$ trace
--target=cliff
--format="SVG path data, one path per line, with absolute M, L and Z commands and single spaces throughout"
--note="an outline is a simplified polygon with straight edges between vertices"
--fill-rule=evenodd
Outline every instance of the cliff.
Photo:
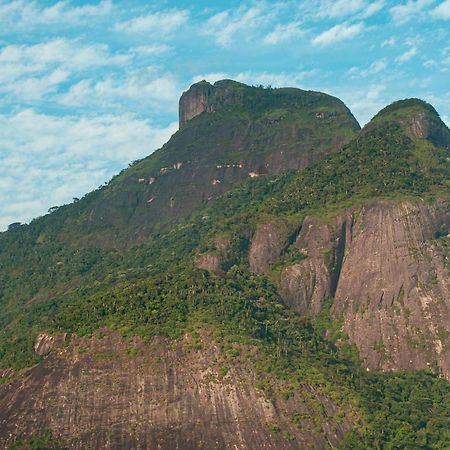
M 450 132 L 430 105 L 415 99 L 398 102 L 382 110 L 361 132 L 344 104 L 324 94 L 291 89 L 260 89 L 225 80 L 212 86 L 204 82 L 185 93 L 180 110 L 181 128 L 156 154 L 131 166 L 103 188 L 36 221 L 0 235 L 0 446 L 28 447 L 33 438 L 49 430 L 55 442 L 41 447 L 98 448 L 346 448 L 359 450 L 380 447 L 411 448 L 418 443 L 424 448 L 444 448 L 448 440 L 449 314 Z
M 286 398 L 279 394 L 288 387 L 274 377 L 267 377 L 266 383 L 272 383 L 273 394 L 269 395 L 257 385 L 261 380 L 245 356 L 230 358 L 214 341 L 211 332 L 205 332 L 200 339 L 187 335 L 175 345 L 165 339 L 156 339 L 149 345 L 138 339 L 128 341 L 106 330 L 100 338 L 74 338 L 66 349 L 58 349 L 42 363 L 33 368 L 26 378 L 10 384 L 0 391 L 0 447 L 5 448 L 19 437 L 38 436 L 50 430 L 57 445 L 72 449 L 98 448 L 119 449 L 129 448 L 198 449 L 220 448 L 225 449 L 326 449 L 330 442 L 335 446 L 355 423 L 355 419 L 341 420 L 336 418 L 351 412 L 351 406 L 337 407 L 332 400 L 314 392 L 313 388 L 304 385 L 303 390 Z M 238 346 L 243 355 L 254 352 L 251 347 Z M 314 421 L 320 420 L 321 426 L 317 427 Z
M 304 261 L 283 269 L 280 279 L 280 294 L 288 305 L 300 313 L 318 315 L 327 299 L 332 298 L 332 312 L 336 320 L 343 320 L 342 329 L 357 347 L 364 367 L 368 370 L 411 370 L 428 369 L 439 370 L 450 380 L 450 354 L 446 337 L 450 332 L 449 264 L 450 204 L 439 200 L 434 204 L 406 201 L 372 201 L 347 211 L 330 221 L 311 217 L 305 219 L 295 245 L 308 257 Z
M 212 203 L 217 198 L 245 181 L 265 175 L 278 174 L 291 170 L 302 170 L 345 145 L 359 130 L 359 125 L 347 107 L 338 99 L 322 93 L 297 89 L 267 89 L 252 87 L 229 80 L 221 80 L 212 85 L 205 81 L 194 84 L 181 96 L 179 108 L 180 130 L 158 151 L 135 164 L 112 181 L 97 198 L 83 205 L 83 226 L 89 228 L 107 227 L 112 229 L 105 238 L 107 245 L 113 245 L 112 230 L 120 234 L 124 223 L 134 232 L 125 234 L 121 243 L 146 238 L 150 232 L 167 228 L 182 219 L 187 217 L 198 208 Z

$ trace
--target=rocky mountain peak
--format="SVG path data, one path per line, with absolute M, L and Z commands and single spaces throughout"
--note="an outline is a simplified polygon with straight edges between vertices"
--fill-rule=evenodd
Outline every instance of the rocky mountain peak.
M 244 84 L 231 80 L 226 79 L 215 82 L 213 85 L 205 80 L 195 83 L 186 91 L 182 95 L 179 102 L 179 121 L 180 129 L 190 120 L 204 112 L 213 112 L 222 107 L 242 104 L 242 95 L 243 91 L 250 88 Z
M 208 110 L 211 96 L 213 91 L 213 86 L 207 81 L 204 80 L 194 84 L 186 91 L 182 95 L 179 102 L 179 122 L 180 130 L 185 123 L 203 112 Z
M 389 105 L 380 111 L 365 128 L 369 130 L 389 122 L 398 124 L 406 135 L 414 141 L 425 139 L 440 147 L 446 147 L 450 148 L 450 131 L 443 121 L 440 119 L 439 115 L 432 105 L 420 99 L 414 98 L 397 101 Z

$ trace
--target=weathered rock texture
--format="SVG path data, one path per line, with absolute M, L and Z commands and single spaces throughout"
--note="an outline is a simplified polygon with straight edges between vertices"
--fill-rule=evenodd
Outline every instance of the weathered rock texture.
M 283 220 L 271 220 L 269 222 L 258 224 L 254 237 L 253 237 L 249 253 L 249 264 L 251 272 L 260 273 L 266 273 L 277 260 L 289 244 L 295 229 L 292 225 Z
M 450 208 L 447 202 L 441 201 L 431 204 L 416 202 L 373 201 L 347 211 L 333 219 L 322 219 L 309 217 L 305 219 L 295 245 L 308 258 L 282 270 L 279 287 L 281 296 L 287 304 L 300 313 L 318 315 L 327 296 L 333 298 L 332 312 L 336 319 L 343 318 L 345 331 L 358 348 L 365 367 L 370 370 L 407 370 L 428 368 L 440 370 L 450 379 L 450 350 L 447 343 L 450 332 L 450 292 L 448 231 L 450 227 Z
M 99 195 L 83 203 L 83 220 L 77 219 L 83 230 L 95 230 L 96 244 L 100 243 L 99 227 L 106 236 L 104 245 L 123 246 L 148 236 L 149 232 L 166 227 L 190 215 L 196 208 L 209 203 L 239 184 L 251 178 L 267 174 L 279 174 L 288 170 L 301 170 L 339 149 L 353 138 L 359 130 L 359 125 L 348 109 L 340 100 L 322 93 L 290 89 L 259 89 L 229 80 L 222 80 L 212 85 L 206 82 L 195 83 L 180 99 L 180 121 L 181 127 L 161 149 L 134 165 L 114 179 Z M 124 234 L 123 239 L 117 239 L 118 232 Z
M 220 352 L 209 335 L 203 337 L 201 351 L 192 350 L 192 340 L 188 337 L 177 343 L 157 339 L 149 346 L 137 340 L 127 342 L 115 334 L 106 331 L 103 338 L 74 338 L 67 349 L 56 351 L 35 367 L 24 378 L 2 386 L 0 390 L 0 447 L 5 448 L 12 443 L 12 437 L 39 435 L 50 430 L 61 444 L 71 449 L 183 449 L 319 449 L 328 448 L 328 443 L 337 446 L 345 431 L 356 424 L 346 421 L 339 425 L 333 417 L 337 410 L 330 400 L 305 386 L 303 391 L 287 400 L 275 398 L 270 401 L 255 386 L 259 380 L 242 355 L 231 362 Z M 291 421 L 295 414 L 317 416 L 318 401 L 324 414 L 321 418 L 322 431 L 318 432 L 313 420 L 305 419 L 296 427 Z M 222 369 L 231 366 L 229 372 Z
M 45 333 L 37 336 L 34 348 L 35 352 L 40 356 L 44 355 L 52 349 L 61 345 L 65 341 L 66 337 L 66 333 L 57 335 L 50 335 Z
M 210 103 L 210 98 L 213 93 L 213 86 L 209 83 L 203 80 L 202 82 L 194 84 L 188 91 L 184 92 L 179 101 L 179 122 L 180 128 L 188 121 L 205 111 L 212 112 L 212 109 Z
M 304 221 L 299 235 L 295 243 L 296 248 L 308 258 L 283 269 L 280 278 L 280 293 L 284 301 L 296 311 L 302 314 L 311 313 L 315 316 L 320 312 L 325 299 L 334 295 L 343 255 L 343 249 L 345 245 L 345 233 L 342 233 L 343 221 L 340 217 L 330 223 L 308 216 Z
M 367 368 L 387 370 L 439 368 L 450 379 L 450 353 L 445 341 L 450 332 L 450 281 L 448 267 L 445 267 L 445 256 L 434 238 L 448 231 L 450 224 L 450 211 L 448 203 L 438 202 L 433 205 L 405 202 L 376 202 L 365 204 L 356 218 L 347 224 L 345 254 L 333 305 L 333 311 L 336 317 L 343 314 L 345 330 L 356 344 Z
M 211 273 L 215 275 L 222 275 L 224 272 L 220 258 L 217 255 L 205 253 L 200 255 L 196 258 L 195 263 L 196 267 L 200 269 Z

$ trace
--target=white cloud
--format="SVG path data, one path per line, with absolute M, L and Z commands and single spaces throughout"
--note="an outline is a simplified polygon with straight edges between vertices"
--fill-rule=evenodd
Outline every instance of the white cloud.
M 107 45 L 95 43 L 91 44 L 83 44 L 76 40 L 71 40 L 63 38 L 58 38 L 49 41 L 31 45 L 9 45 L 0 49 L 0 80 L 5 81 L 5 73 L 11 79 L 22 75 L 44 71 L 57 65 L 71 71 L 80 71 L 88 68 L 108 65 L 123 64 L 129 60 L 129 55 L 119 54 L 111 54 Z
M 181 88 L 174 76 L 170 74 L 160 74 L 156 67 L 150 66 L 145 68 L 133 70 L 124 76 L 117 75 L 109 75 L 102 79 L 85 79 L 71 86 L 67 92 L 59 96 L 56 101 L 63 105 L 71 107 L 88 107 L 93 104 L 98 109 L 105 109 L 116 108 L 124 105 L 132 109 L 147 109 L 147 114 L 156 107 L 160 113 L 167 110 L 175 112 Z
M 362 32 L 365 26 L 361 23 L 351 25 L 349 24 L 339 24 L 323 32 L 314 38 L 311 42 L 315 45 L 325 46 L 334 43 L 353 38 Z
M 126 21 L 117 23 L 114 27 L 116 31 L 124 31 L 130 33 L 135 33 L 163 37 L 171 34 L 187 22 L 189 17 L 189 12 L 185 10 L 170 10 L 140 16 Z
M 397 41 L 395 37 L 391 37 L 388 39 L 384 40 L 382 44 L 381 43 L 381 47 L 393 47 L 396 43 Z
M 113 9 L 113 5 L 111 0 L 103 0 L 96 4 L 89 4 L 81 6 L 71 6 L 70 2 L 66 1 L 60 1 L 50 6 L 46 7 L 36 1 L 20 0 L 16 0 L 11 2 L 5 1 L 0 1 L 0 19 L 2 26 L 0 33 L 12 30 L 29 29 L 36 26 L 49 25 L 65 27 L 80 24 L 84 24 L 84 21 L 94 18 L 105 16 L 111 13 Z
M 149 45 L 143 45 L 131 48 L 130 51 L 132 53 L 139 56 L 157 56 L 165 54 L 172 50 L 171 46 L 164 44 L 151 44 Z
M 388 103 L 386 96 L 385 97 L 386 86 L 382 84 L 372 84 L 367 86 L 365 90 L 351 88 L 347 90 L 337 90 L 331 93 L 343 100 L 357 118 L 362 126 L 368 122 L 376 113 Z
M 0 48 L 0 94 L 10 96 L 16 102 L 21 100 L 27 102 L 38 100 L 49 94 L 57 91 L 59 85 L 68 81 L 72 75 L 90 69 L 104 66 L 121 65 L 128 62 L 131 56 L 123 54 L 111 54 L 107 45 L 94 43 L 85 45 L 75 40 L 60 38 L 32 45 L 10 45 Z
M 352 77 L 365 77 L 369 76 L 374 75 L 383 71 L 387 68 L 388 64 L 387 60 L 384 58 L 377 60 L 370 64 L 370 66 L 365 69 L 363 69 L 356 67 L 352 67 L 347 73 Z
M 204 32 L 208 35 L 212 35 L 218 44 L 225 47 L 230 45 L 233 40 L 239 37 L 251 35 L 257 30 L 259 31 L 262 27 L 267 25 L 272 21 L 276 14 L 276 7 L 271 9 L 258 6 L 248 8 L 241 5 L 238 9 L 223 11 L 212 16 L 206 22 Z
M 383 9 L 385 5 L 385 1 L 384 0 L 380 0 L 369 4 L 362 12 L 360 16 L 362 18 L 367 18 L 377 13 Z
M 396 62 L 399 63 L 404 63 L 408 61 L 412 58 L 417 54 L 417 48 L 415 47 L 411 47 L 410 49 L 406 51 L 395 59 Z
M 309 0 L 311 1 L 301 3 L 300 10 L 303 16 L 314 19 L 337 19 L 350 16 L 359 19 L 367 18 L 377 13 L 386 5 L 384 0 L 371 1 L 363 0 Z
M 19 99 L 26 102 L 35 102 L 42 99 L 44 96 L 57 91 L 59 85 L 64 82 L 69 78 L 69 72 L 59 69 L 55 69 L 55 70 L 41 77 L 29 77 L 0 85 L 0 95 L 5 94 L 14 96 L 16 100 Z
M 292 22 L 285 24 L 278 24 L 273 31 L 269 33 L 264 37 L 263 42 L 270 45 L 276 45 L 282 43 L 288 42 L 303 35 L 304 35 L 304 31 L 300 29 L 300 22 Z
M 445 0 L 434 9 L 433 9 L 431 13 L 432 17 L 436 18 L 437 19 L 449 20 L 450 18 L 450 0 Z
M 80 118 L 73 116 L 57 117 L 38 113 L 30 108 L 14 114 L 0 116 L 0 147 L 2 151 L 0 155 L 0 164 L 5 175 L 0 183 L 0 200 L 2 207 L 0 218 L 0 229 L 4 229 L 9 223 L 17 221 L 23 222 L 46 212 L 49 207 L 66 203 L 74 197 L 79 197 L 103 183 L 130 161 L 144 157 L 163 144 L 178 127 L 177 122 L 164 127 L 155 127 L 147 120 L 138 119 L 130 115 L 114 116 L 110 115 Z
M 434 3 L 434 0 L 408 0 L 407 2 L 393 7 L 390 9 L 390 13 L 394 21 L 398 24 L 403 24 L 413 19 L 417 20 L 423 13 L 426 8 Z

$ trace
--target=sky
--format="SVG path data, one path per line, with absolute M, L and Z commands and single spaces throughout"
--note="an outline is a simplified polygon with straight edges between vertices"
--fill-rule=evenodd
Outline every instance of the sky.
M 450 0 L 382 0 L 226 1 L 140 1 L 136 0 L 64 1 L 0 0 L 0 216 L 0 230 L 17 221 L 24 222 L 46 213 L 50 207 L 68 203 L 103 184 L 132 161 L 147 156 L 168 140 L 178 127 L 178 98 L 192 83 L 204 79 L 213 82 L 219 79 L 230 78 L 252 85 L 290 86 L 326 92 L 342 99 L 363 126 L 382 107 L 400 98 L 419 97 L 433 104 L 445 122 L 450 125 Z

